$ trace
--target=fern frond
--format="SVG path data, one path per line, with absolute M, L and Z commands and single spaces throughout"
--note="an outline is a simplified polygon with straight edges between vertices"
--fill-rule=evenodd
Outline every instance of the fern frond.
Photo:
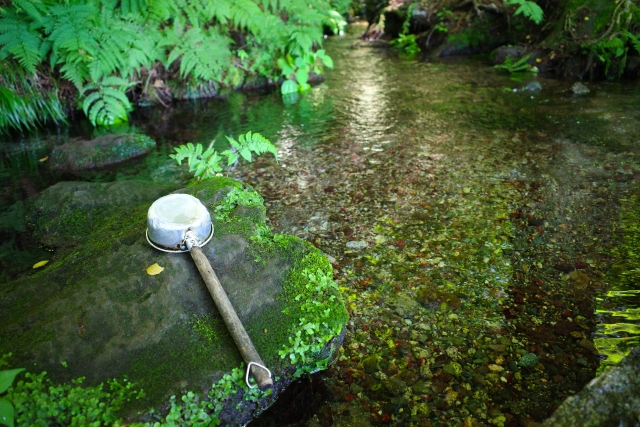
M 193 77 L 197 81 L 220 80 L 222 75 L 229 63 L 231 57 L 231 53 L 228 47 L 232 40 L 224 36 L 214 27 L 208 30 L 203 30 L 199 28 L 190 28 L 181 38 L 173 37 L 167 42 L 179 42 L 173 48 L 167 61 L 170 64 L 181 56 L 180 69 L 181 78 Z
M 120 0 L 120 7 L 122 14 L 126 15 L 130 14 L 144 16 L 148 14 L 147 4 L 146 0 Z
M 85 62 L 78 59 L 74 62 L 68 62 L 63 65 L 60 69 L 65 79 L 71 81 L 79 90 L 83 88 L 84 82 L 88 81 L 90 77 L 90 72 Z
M 514 14 L 515 15 L 522 14 L 526 17 L 530 19 L 537 24 L 539 24 L 543 21 L 544 15 L 543 11 L 534 1 L 528 0 L 507 0 L 507 4 L 519 6 Z
M 46 5 L 38 0 L 34 2 L 29 0 L 13 0 L 12 3 L 13 7 L 18 13 L 24 11 L 33 21 L 37 22 L 41 22 L 43 17 L 41 13 L 46 13 Z
M 230 11 L 231 20 L 238 29 L 247 29 L 253 33 L 259 33 L 268 29 L 261 25 L 263 15 L 264 15 L 263 11 L 259 8 L 257 4 L 250 0 L 237 0 L 232 3 Z
M 171 17 L 172 13 L 172 4 L 173 2 L 165 0 L 146 0 L 147 5 L 149 13 L 149 19 L 155 22 L 160 23 L 167 21 Z
M 624 31 L 626 32 L 624 33 L 628 38 L 635 49 L 636 51 L 640 53 L 640 40 L 637 36 L 633 34 L 628 31 Z
M 8 16 L 0 21 L 0 59 L 4 59 L 12 57 L 19 62 L 21 66 L 31 73 L 35 72 L 36 65 L 42 60 L 41 50 L 42 42 L 39 33 L 31 30 L 28 24 L 24 21 L 19 20 L 14 16 Z
M 127 114 L 131 108 L 131 104 L 125 94 L 126 89 L 132 84 L 126 80 L 116 76 L 109 76 L 104 78 L 98 83 L 93 83 L 88 85 L 82 90 L 81 95 L 86 95 L 83 100 L 83 110 L 93 125 L 107 126 L 124 121 L 128 120 Z

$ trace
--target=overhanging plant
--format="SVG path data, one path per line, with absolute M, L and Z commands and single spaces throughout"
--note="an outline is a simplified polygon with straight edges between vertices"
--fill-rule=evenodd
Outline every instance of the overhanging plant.
M 277 62 L 282 74 L 286 78 L 281 87 L 281 93 L 285 95 L 298 92 L 305 93 L 310 89 L 309 81 L 309 76 L 312 71 L 317 74 L 322 74 L 323 70 L 322 66 L 333 69 L 333 60 L 326 54 L 324 48 L 314 52 L 308 52 L 294 58 L 292 55 L 288 54 L 283 58 L 279 58 Z

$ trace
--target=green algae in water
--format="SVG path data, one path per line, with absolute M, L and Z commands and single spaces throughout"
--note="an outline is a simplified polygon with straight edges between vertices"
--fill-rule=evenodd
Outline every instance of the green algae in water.
M 618 363 L 628 354 L 632 348 L 640 345 L 640 266 L 640 195 L 640 190 L 637 186 L 628 197 L 621 199 L 620 218 L 621 238 L 618 244 L 611 251 L 617 260 L 607 278 L 612 288 L 599 298 L 596 313 L 600 316 L 601 320 L 594 342 L 599 352 L 607 357 L 601 364 L 601 370 Z

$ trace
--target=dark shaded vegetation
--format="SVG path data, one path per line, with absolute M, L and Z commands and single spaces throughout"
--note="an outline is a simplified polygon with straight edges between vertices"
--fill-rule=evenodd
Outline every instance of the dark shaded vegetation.
M 341 0 L 226 1 L 142 0 L 75 0 L 65 2 L 24 0 L 0 1 L 0 59 L 4 62 L 0 74 L 0 107 L 4 113 L 0 129 L 24 129 L 48 120 L 62 121 L 68 110 L 81 108 L 94 125 L 112 125 L 125 121 L 134 104 L 158 103 L 166 105 L 174 99 L 215 96 L 229 88 L 275 85 L 281 77 L 298 84 L 300 77 L 297 72 L 304 65 L 321 74 L 323 66 L 330 66 L 330 59 L 312 54 L 321 46 L 324 29 L 338 32 L 345 21 L 341 15 L 347 12 L 349 1 Z M 279 62 L 283 57 L 293 63 L 304 62 L 285 75 Z
M 520 48 L 509 53 L 515 61 L 529 54 L 528 63 L 543 72 L 558 76 L 582 79 L 617 79 L 623 77 L 637 78 L 640 67 L 639 44 L 638 39 L 640 16 L 637 2 L 630 0 L 607 1 L 603 0 L 553 0 L 539 1 L 513 0 L 506 2 L 497 2 L 489 0 L 442 0 L 399 3 L 390 2 L 380 5 L 379 14 L 370 13 L 366 16 L 370 24 L 369 35 L 383 28 L 386 38 L 398 40 L 413 33 L 416 45 L 424 52 L 440 57 L 463 54 L 488 54 L 498 47 L 508 45 Z M 495 63 L 502 64 L 505 58 L 501 56 L 495 59 Z M 369 8 L 376 8 L 375 2 L 371 0 Z

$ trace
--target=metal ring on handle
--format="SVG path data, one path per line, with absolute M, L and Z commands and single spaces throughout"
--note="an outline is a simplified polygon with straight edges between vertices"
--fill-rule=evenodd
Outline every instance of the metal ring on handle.
M 164 247 L 161 247 L 153 243 L 150 239 L 148 234 L 148 230 L 147 228 L 146 233 L 146 238 L 149 244 L 156 249 L 164 252 L 171 253 L 178 253 L 189 252 L 189 250 L 184 243 L 181 245 L 181 249 L 168 249 Z M 214 231 L 213 223 L 211 225 L 211 231 L 206 239 L 197 246 L 201 247 L 207 244 L 211 239 L 213 235 Z
M 258 387 L 257 385 L 252 386 L 249 381 L 249 377 L 251 366 L 254 365 L 265 370 L 266 370 L 269 375 L 269 378 L 272 378 L 272 374 L 270 370 L 266 367 L 258 363 L 254 362 L 249 362 L 246 372 L 245 381 L 247 385 L 250 389 Z

